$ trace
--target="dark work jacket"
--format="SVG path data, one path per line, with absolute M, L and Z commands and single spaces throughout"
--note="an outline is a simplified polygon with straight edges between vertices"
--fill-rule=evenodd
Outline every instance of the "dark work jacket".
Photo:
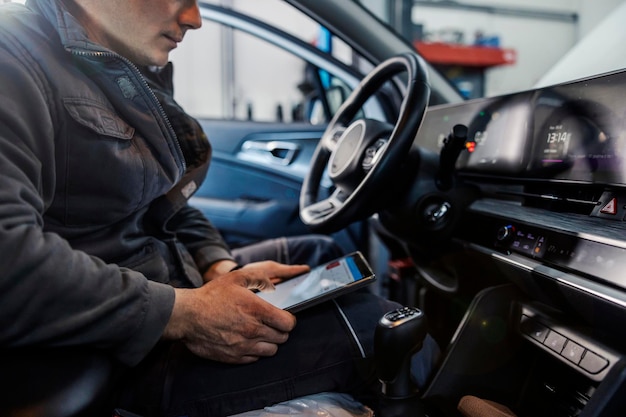
M 90 41 L 84 30 L 57 0 L 29 0 L 25 5 L 9 4 L 0 6 L 0 347 L 40 347 L 87 346 L 105 350 L 130 366 L 141 360 L 159 339 L 171 313 L 174 301 L 173 286 L 194 287 L 202 284 L 201 273 L 218 259 L 231 259 L 228 249 L 213 226 L 185 201 L 199 184 L 190 184 L 185 175 L 209 159 L 208 147 L 199 144 L 205 155 L 187 165 L 182 148 L 164 109 L 138 69 L 124 58 Z M 180 191 L 185 196 L 158 207 L 160 201 Z

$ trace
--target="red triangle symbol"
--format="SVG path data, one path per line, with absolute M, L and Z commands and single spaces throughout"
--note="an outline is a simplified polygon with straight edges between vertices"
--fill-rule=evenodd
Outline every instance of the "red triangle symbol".
M 614 198 L 609 202 L 599 211 L 604 214 L 609 214 L 613 215 L 617 214 L 617 203 L 616 198 Z

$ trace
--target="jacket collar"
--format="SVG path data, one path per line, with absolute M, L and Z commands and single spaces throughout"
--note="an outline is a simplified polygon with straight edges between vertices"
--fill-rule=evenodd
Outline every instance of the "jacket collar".
M 62 0 L 26 0 L 26 6 L 39 13 L 46 18 L 56 30 L 64 47 L 68 50 L 81 50 L 97 52 L 112 52 L 102 46 L 90 40 L 85 29 L 73 15 L 68 10 Z

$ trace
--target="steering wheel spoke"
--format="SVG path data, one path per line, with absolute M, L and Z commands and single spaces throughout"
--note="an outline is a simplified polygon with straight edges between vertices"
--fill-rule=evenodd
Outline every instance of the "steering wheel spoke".
M 305 222 L 317 222 L 321 221 L 326 217 L 333 214 L 338 208 L 333 199 L 328 198 L 310 205 L 302 210 L 301 211 L 301 216 Z
M 324 149 L 330 153 L 332 153 L 337 147 L 339 140 L 345 131 L 346 127 L 342 125 L 338 125 L 331 129 L 327 129 L 324 133 L 320 141 L 320 145 L 324 147 Z
M 327 216 L 336 214 L 334 212 L 341 210 L 350 194 L 349 192 L 340 188 L 336 188 L 331 195 L 324 199 L 310 205 L 303 210 L 306 216 L 312 219 L 322 219 Z

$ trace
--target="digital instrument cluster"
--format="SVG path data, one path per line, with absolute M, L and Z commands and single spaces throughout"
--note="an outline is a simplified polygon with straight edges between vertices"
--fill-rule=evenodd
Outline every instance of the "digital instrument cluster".
M 425 117 L 417 142 L 436 152 L 440 149 L 442 141 L 456 124 L 465 124 L 469 131 L 468 139 L 474 142 L 473 151 L 462 154 L 457 163 L 457 170 L 466 173 L 494 174 L 519 178 L 591 182 L 596 183 L 626 185 L 626 161 L 623 152 L 626 136 L 626 72 L 619 72 L 592 79 L 588 79 L 543 89 L 522 92 L 499 97 L 482 99 L 460 104 L 431 107 Z

